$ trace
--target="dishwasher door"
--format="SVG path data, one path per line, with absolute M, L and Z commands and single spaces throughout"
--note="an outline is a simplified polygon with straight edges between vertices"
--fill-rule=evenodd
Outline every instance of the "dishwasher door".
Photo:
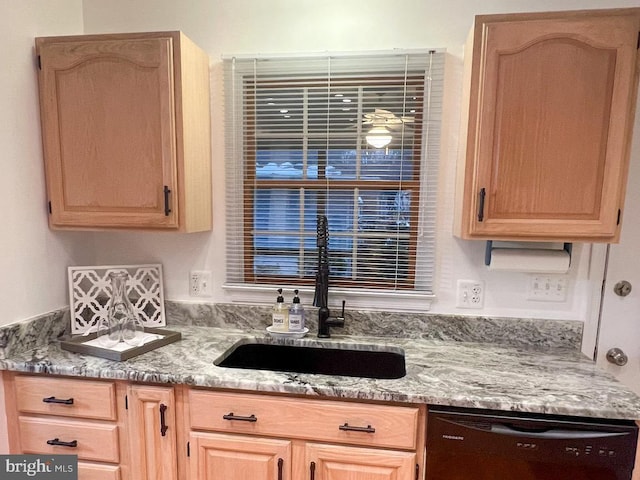
M 525 415 L 512 412 L 492 411 L 443 407 L 429 407 L 427 423 L 426 466 L 426 480 L 630 480 L 634 464 L 638 433 L 638 428 L 634 422 L 621 420 L 599 421 L 584 418 L 538 415 Z

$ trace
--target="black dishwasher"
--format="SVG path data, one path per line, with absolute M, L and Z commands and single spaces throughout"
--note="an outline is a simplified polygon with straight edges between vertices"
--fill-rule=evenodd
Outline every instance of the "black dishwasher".
M 426 457 L 426 480 L 630 480 L 634 464 L 638 433 L 638 428 L 634 421 L 618 420 L 596 420 L 588 418 L 529 414 L 499 411 L 430 406 L 428 411 Z

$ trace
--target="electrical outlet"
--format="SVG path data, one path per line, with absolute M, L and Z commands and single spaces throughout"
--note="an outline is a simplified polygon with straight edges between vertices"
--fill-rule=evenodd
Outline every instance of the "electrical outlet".
M 457 280 L 456 308 L 482 308 L 484 301 L 484 282 L 469 280 Z
M 567 300 L 568 277 L 564 275 L 531 275 L 530 280 L 527 298 L 528 300 L 552 302 L 563 302 Z
M 189 288 L 189 292 L 190 296 L 199 297 L 209 297 L 212 295 L 211 280 L 211 271 L 191 271 L 190 274 Z

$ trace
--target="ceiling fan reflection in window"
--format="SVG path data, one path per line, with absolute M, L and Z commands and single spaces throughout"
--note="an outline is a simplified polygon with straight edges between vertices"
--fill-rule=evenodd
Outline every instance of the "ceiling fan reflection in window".
M 372 128 L 368 130 L 365 138 L 368 144 L 379 149 L 386 147 L 393 139 L 392 132 L 401 130 L 405 124 L 410 124 L 414 123 L 414 117 L 398 116 L 388 110 L 376 108 L 373 112 L 364 114 L 363 125 L 371 125 Z

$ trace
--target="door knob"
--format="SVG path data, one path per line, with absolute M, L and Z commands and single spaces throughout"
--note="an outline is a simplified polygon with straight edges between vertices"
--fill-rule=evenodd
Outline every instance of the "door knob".
M 609 362 L 619 366 L 623 366 L 627 364 L 628 360 L 627 356 L 621 349 L 617 348 L 612 348 L 607 352 L 606 357 Z
M 614 286 L 614 291 L 618 296 L 625 297 L 631 293 L 632 287 L 631 283 L 625 280 L 623 280 L 619 282 Z

